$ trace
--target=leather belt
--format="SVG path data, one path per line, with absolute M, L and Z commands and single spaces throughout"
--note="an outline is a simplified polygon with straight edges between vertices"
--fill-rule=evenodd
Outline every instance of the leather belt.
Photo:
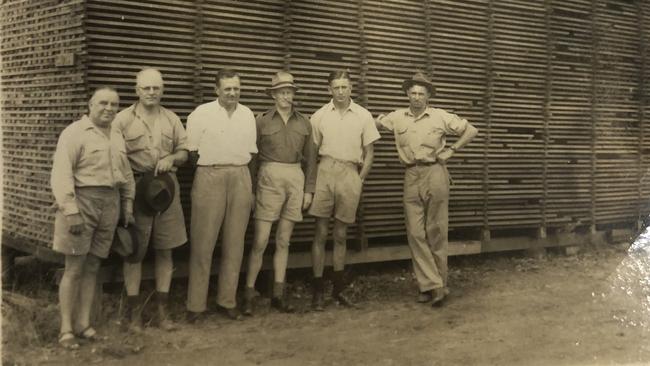
M 417 162 L 410 164 L 406 164 L 404 165 L 408 168 L 418 166 L 431 166 L 437 164 L 437 162 L 425 161 L 417 161 Z

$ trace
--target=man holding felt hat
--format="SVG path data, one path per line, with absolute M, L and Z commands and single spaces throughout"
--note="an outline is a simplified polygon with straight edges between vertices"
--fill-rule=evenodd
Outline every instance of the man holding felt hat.
M 253 180 L 256 184 L 255 229 L 254 239 L 249 258 L 244 296 L 243 311 L 245 315 L 252 315 L 253 309 L 252 303 L 255 293 L 254 286 L 263 261 L 263 254 L 267 246 L 272 225 L 277 221 L 273 262 L 274 268 L 274 282 L 271 306 L 282 312 L 292 312 L 294 309 L 285 298 L 284 284 L 289 251 L 289 243 L 295 223 L 302 221 L 302 211 L 310 206 L 315 185 L 316 175 L 316 147 L 311 136 L 310 120 L 295 109 L 293 103 L 296 87 L 293 76 L 289 72 L 281 71 L 272 76 L 271 86 L 266 92 L 276 101 L 274 106 L 256 119 L 257 133 L 257 145 L 259 152 L 252 161 Z
M 166 330 L 175 330 L 175 325 L 168 316 L 168 297 L 173 271 L 172 250 L 188 241 L 180 199 L 180 190 L 175 173 L 176 167 L 182 165 L 187 159 L 187 136 L 179 118 L 175 113 L 160 104 L 164 87 L 162 75 L 157 69 L 146 68 L 137 73 L 135 90 L 140 100 L 117 115 L 112 127 L 124 136 L 128 156 L 136 180 L 137 188 L 134 212 L 138 243 L 133 256 L 126 257 L 123 270 L 127 297 L 127 308 L 126 315 L 129 331 L 140 332 L 142 328 L 141 310 L 143 305 L 139 295 L 141 279 L 141 261 L 150 242 L 155 250 L 155 270 L 157 318 L 159 327 Z
M 423 303 L 432 302 L 433 306 L 440 306 L 448 292 L 447 285 L 448 219 L 449 175 L 445 163 L 461 148 L 472 140 L 479 132 L 468 121 L 441 109 L 429 107 L 428 101 L 435 91 L 434 85 L 423 73 L 416 73 L 413 77 L 404 81 L 402 87 L 408 98 L 410 104 L 408 108 L 399 109 L 385 116 L 379 115 L 376 124 L 394 132 L 399 159 L 406 167 L 404 179 L 404 206 L 408 241 L 412 256 L 414 270 L 420 291 L 418 301 Z M 459 136 L 456 142 L 446 147 L 446 135 Z

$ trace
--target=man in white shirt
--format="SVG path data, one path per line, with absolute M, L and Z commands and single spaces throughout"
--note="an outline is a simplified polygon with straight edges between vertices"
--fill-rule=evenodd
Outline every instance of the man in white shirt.
M 316 227 L 312 251 L 313 271 L 314 275 L 312 309 L 319 311 L 323 311 L 323 273 L 325 261 L 325 247 L 330 217 L 334 217 L 333 237 L 334 241 L 333 254 L 333 286 L 332 297 L 342 305 L 352 307 L 356 306 L 341 293 L 345 287 L 343 273 L 345 263 L 347 226 L 355 221 L 357 208 L 362 191 L 363 182 L 370 170 L 374 154 L 373 143 L 380 138 L 372 115 L 364 108 L 352 101 L 351 96 L 352 87 L 349 73 L 343 69 L 331 72 L 328 79 L 328 88 L 333 99 L 313 114 L 310 120 L 312 124 L 312 134 L 320 156 L 314 196 L 309 213 L 316 217 Z
M 236 294 L 244 247 L 244 238 L 253 200 L 251 178 L 248 165 L 252 155 L 256 153 L 256 124 L 253 112 L 246 106 L 239 104 L 240 92 L 240 77 L 234 70 L 222 69 L 216 75 L 216 100 L 199 106 L 187 117 L 188 148 L 191 161 L 196 161 L 197 168 L 191 193 L 192 203 L 190 237 L 191 244 L 187 308 L 189 322 L 195 322 L 206 309 L 209 280 L 213 253 L 222 223 L 224 227 L 221 245 L 221 262 L 219 267 L 217 309 L 233 320 L 241 320 L 241 314 L 237 309 Z

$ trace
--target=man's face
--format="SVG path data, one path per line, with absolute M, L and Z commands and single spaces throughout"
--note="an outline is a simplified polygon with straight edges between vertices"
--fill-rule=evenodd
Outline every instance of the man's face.
M 347 103 L 350 99 L 352 89 L 351 86 L 350 79 L 345 78 L 338 79 L 332 80 L 328 89 L 334 101 L 340 103 Z
M 295 93 L 294 89 L 291 87 L 284 87 L 272 91 L 272 96 L 275 101 L 276 106 L 279 108 L 292 108 L 293 100 Z
M 154 72 L 145 72 L 137 79 L 136 92 L 139 98 L 139 101 L 146 107 L 150 107 L 159 105 L 163 92 L 163 81 L 159 74 Z
M 411 108 L 420 109 L 426 107 L 429 97 L 429 92 L 427 88 L 423 86 L 419 85 L 414 85 L 408 89 L 407 95 L 409 99 Z
M 230 78 L 226 78 L 220 79 L 218 84 L 216 87 L 216 93 L 218 96 L 220 102 L 226 107 L 235 107 L 239 101 L 240 95 L 240 80 L 238 76 Z
M 109 90 L 100 90 L 92 97 L 89 103 L 89 117 L 94 124 L 100 127 L 108 127 L 113 120 L 119 107 L 119 97 L 116 92 Z

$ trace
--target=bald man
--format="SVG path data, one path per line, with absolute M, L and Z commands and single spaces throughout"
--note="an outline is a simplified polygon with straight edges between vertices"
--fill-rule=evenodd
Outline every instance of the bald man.
M 134 180 L 124 148 L 125 143 L 121 135 L 111 131 L 111 125 L 119 106 L 119 96 L 113 88 L 99 88 L 89 101 L 89 113 L 64 129 L 59 138 L 54 157 L 51 175 L 51 187 L 58 208 L 55 216 L 53 249 L 65 255 L 65 269 L 59 285 L 59 294 L 61 321 L 59 344 L 66 349 L 75 349 L 79 347 L 78 339 L 96 339 L 96 331 L 90 326 L 90 313 L 95 291 L 98 270 L 102 259 L 108 256 L 119 217 L 125 225 L 133 221 L 132 210 L 135 188 Z
M 142 211 L 136 205 L 134 212 L 136 229 L 139 243 L 151 244 L 155 250 L 155 275 L 156 289 L 155 300 L 159 327 L 165 330 L 173 330 L 177 327 L 168 316 L 168 296 L 173 270 L 172 249 L 180 246 L 187 242 L 187 237 L 183 213 L 180 201 L 180 188 L 175 174 L 176 168 L 184 163 L 188 158 L 186 133 L 178 116 L 160 104 L 163 94 L 164 82 L 160 72 L 152 68 L 146 68 L 137 73 L 135 90 L 139 100 L 133 105 L 118 113 L 112 127 L 124 136 L 127 154 L 137 183 L 145 173 L 170 173 L 176 186 L 174 199 L 168 209 L 154 216 Z M 141 316 L 142 302 L 139 298 L 141 278 L 141 263 L 129 263 L 125 261 L 123 269 L 127 298 L 126 327 L 129 331 L 137 333 L 142 331 L 142 320 Z

